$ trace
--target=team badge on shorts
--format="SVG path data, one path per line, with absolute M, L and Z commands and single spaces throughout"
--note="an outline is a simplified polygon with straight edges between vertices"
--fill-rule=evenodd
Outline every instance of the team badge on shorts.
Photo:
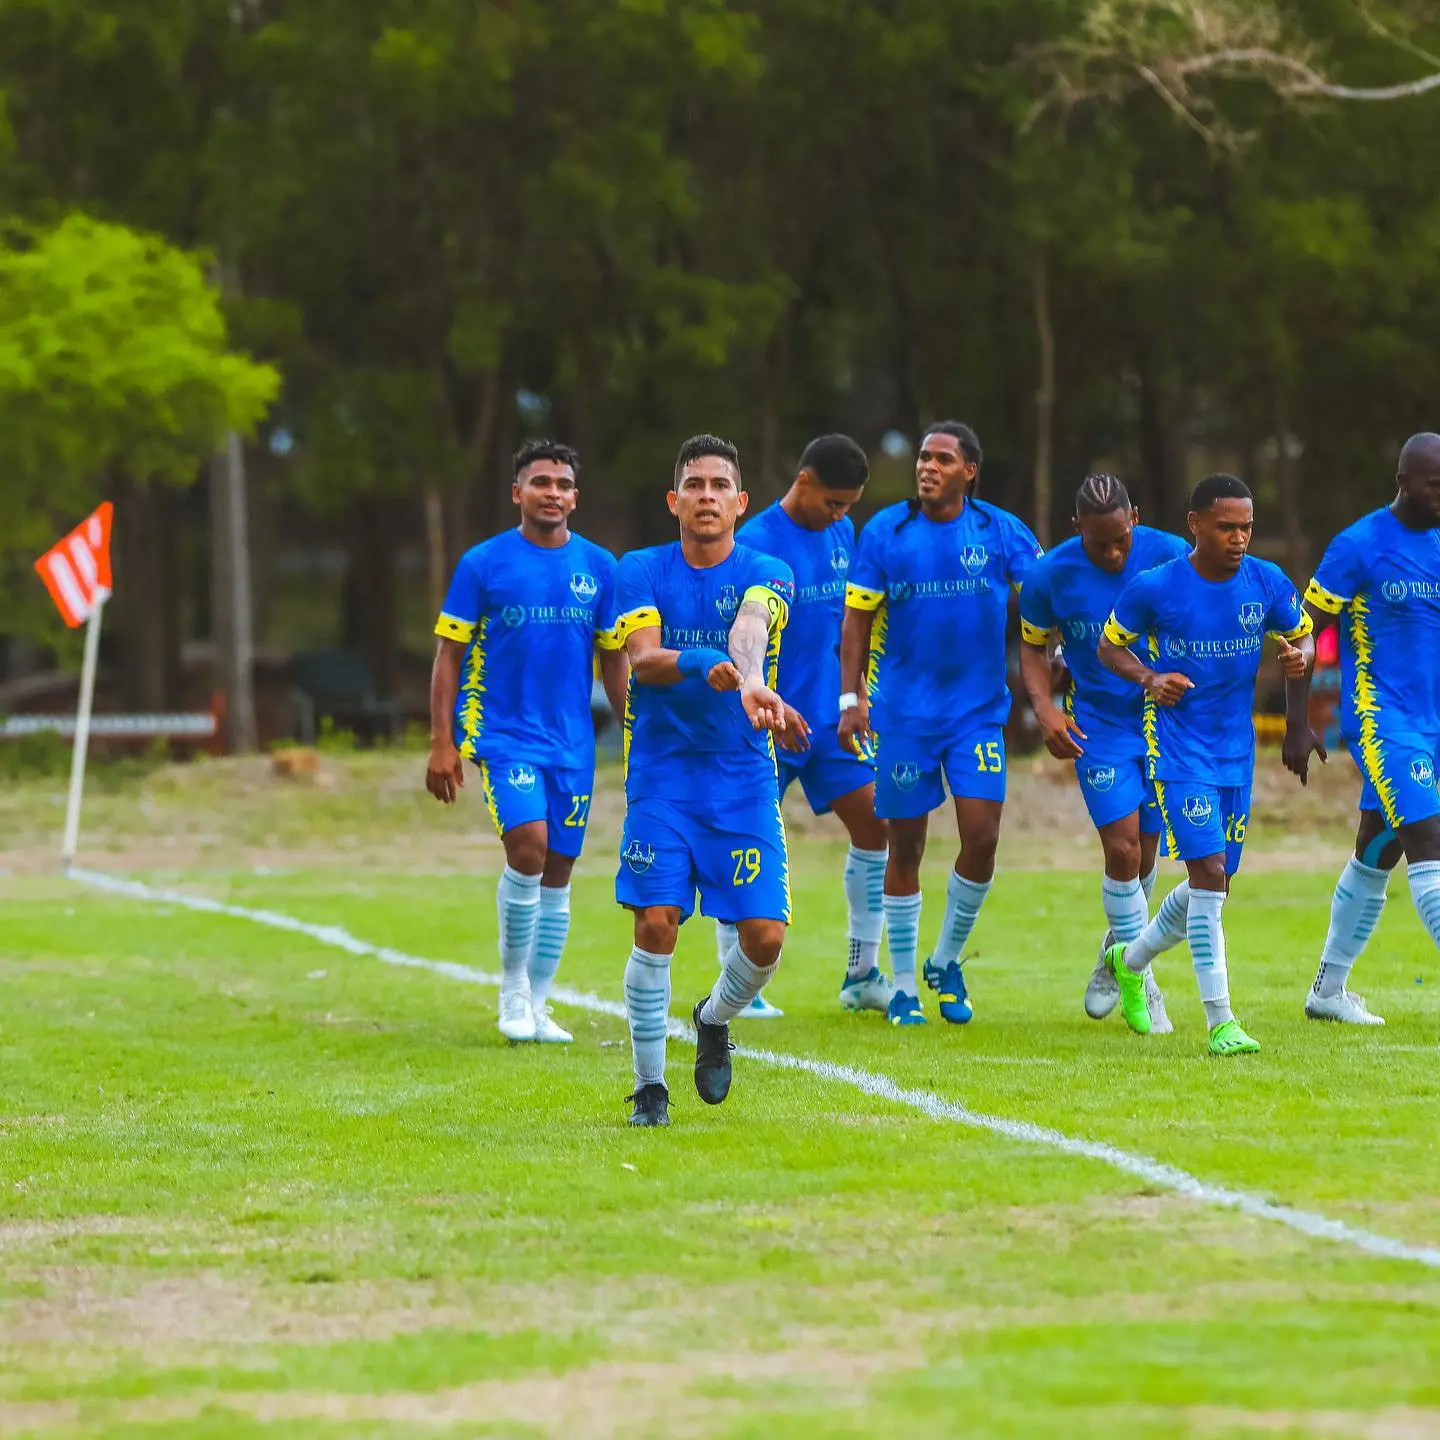
M 506 778 L 511 787 L 522 793 L 532 792 L 536 784 L 536 774 L 530 766 L 522 764 L 512 765 L 508 772 Z
M 910 791 L 917 785 L 919 777 L 919 767 L 917 763 L 912 761 L 902 761 L 895 764 L 892 770 L 892 778 L 897 787 L 903 791 Z
M 1239 622 L 1243 629 L 1250 633 L 1255 633 L 1259 631 L 1263 624 L 1264 613 L 1263 608 L 1258 602 L 1248 602 L 1241 606 L 1238 616 Z
M 594 576 L 584 572 L 574 572 L 570 580 L 570 588 L 575 598 L 582 603 L 592 603 L 598 595 L 598 582 Z
M 1193 795 L 1186 798 L 1182 813 L 1189 823 L 1198 826 L 1203 825 L 1209 821 L 1213 812 L 1212 804 L 1208 796 L 1202 795 Z
M 1431 788 L 1435 783 L 1434 766 L 1429 758 L 1422 756 L 1411 761 L 1410 770 L 1413 780 L 1420 785 Z
M 1102 793 L 1107 792 L 1113 787 L 1116 776 L 1115 768 L 1111 766 L 1092 766 L 1085 772 L 1086 783 L 1094 790 Z
M 622 852 L 622 859 L 628 868 L 635 874 L 643 874 L 651 868 L 655 861 L 654 848 L 633 839 Z

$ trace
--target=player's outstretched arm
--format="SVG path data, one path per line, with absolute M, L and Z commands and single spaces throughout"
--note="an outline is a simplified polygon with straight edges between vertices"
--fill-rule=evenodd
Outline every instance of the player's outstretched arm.
M 1054 703 L 1052 686 L 1053 669 L 1047 643 L 1036 643 L 1025 637 L 1022 641 L 1020 656 L 1021 677 L 1041 731 L 1043 741 L 1050 754 L 1058 759 L 1075 759 L 1083 755 L 1083 748 L 1076 742 L 1086 738 L 1074 718 Z
M 870 711 L 866 673 L 869 665 L 875 609 L 847 605 L 843 611 L 840 656 L 842 697 L 837 736 L 842 746 L 858 754 L 875 744 L 870 725 Z
M 454 640 L 439 638 L 432 668 L 430 691 L 430 755 L 427 763 L 426 789 L 438 800 L 446 804 L 454 803 L 464 783 L 463 761 L 453 740 L 454 711 L 466 645 Z
M 1310 754 L 1318 754 L 1323 764 L 1328 761 L 1328 754 L 1322 740 L 1309 725 L 1309 700 L 1315 657 L 1314 635 L 1306 633 L 1294 640 L 1278 637 L 1280 646 L 1279 659 L 1285 678 L 1286 713 L 1286 730 L 1282 748 L 1282 761 L 1289 770 L 1300 778 L 1302 785 L 1308 784 L 1308 767 Z
M 784 701 L 766 684 L 765 663 L 770 641 L 771 613 L 760 600 L 746 599 L 741 604 L 729 633 L 728 646 L 730 659 L 739 675 L 742 704 L 755 730 L 785 731 L 786 722 Z

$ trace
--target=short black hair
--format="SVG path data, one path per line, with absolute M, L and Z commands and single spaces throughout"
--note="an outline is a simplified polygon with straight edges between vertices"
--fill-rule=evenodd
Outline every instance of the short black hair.
M 823 487 L 835 490 L 849 490 L 863 488 L 869 477 L 867 456 L 861 446 L 848 435 L 835 433 L 821 436 L 810 441 L 801 454 L 798 468 L 812 472 Z
M 924 427 L 923 435 L 944 434 L 956 439 L 967 461 L 979 467 L 983 464 L 983 451 L 976 432 L 967 423 L 951 420 L 943 420 Z
M 1127 489 L 1118 476 L 1104 472 L 1098 472 L 1086 476 L 1075 496 L 1075 517 L 1093 516 L 1110 513 L 1119 509 L 1130 510 L 1134 508 Z
M 1219 500 L 1231 498 L 1253 500 L 1252 492 L 1242 480 L 1232 474 L 1217 472 L 1207 476 L 1196 485 L 1191 495 L 1190 510 L 1194 513 L 1200 513 L 1208 509 Z
M 1421 432 L 1410 437 L 1401 449 L 1397 469 L 1397 474 L 1406 475 L 1411 462 L 1433 460 L 1440 455 L 1440 436 L 1433 432 Z
M 578 481 L 580 471 L 579 454 L 570 446 L 545 438 L 532 438 L 526 440 L 515 453 L 513 459 L 513 474 L 517 480 L 526 467 L 538 461 L 549 461 L 569 466 Z
M 695 460 L 709 456 L 715 456 L 726 460 L 734 467 L 738 478 L 740 474 L 740 458 L 738 448 L 731 442 L 712 434 L 702 433 L 689 438 L 681 445 L 675 465 L 673 481 L 677 484 L 686 465 Z

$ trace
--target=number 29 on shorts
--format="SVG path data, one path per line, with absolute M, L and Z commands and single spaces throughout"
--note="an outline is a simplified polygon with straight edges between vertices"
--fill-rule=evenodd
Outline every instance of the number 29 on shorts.
M 733 848 L 729 855 L 735 863 L 732 884 L 737 887 L 752 883 L 759 877 L 761 869 L 761 853 L 759 848 Z

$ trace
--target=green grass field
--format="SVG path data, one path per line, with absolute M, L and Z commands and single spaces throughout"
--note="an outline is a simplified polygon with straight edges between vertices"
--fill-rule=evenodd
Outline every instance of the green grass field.
M 61 785 L 28 781 L 0 795 L 0 1282 L 0 1435 L 70 1436 L 772 1436 L 790 1427 L 812 1436 L 1416 1436 L 1440 1434 L 1440 1270 L 1182 1196 L 1101 1163 L 927 1115 L 834 1081 L 740 1057 L 730 1103 L 709 1110 L 693 1095 L 685 1046 L 671 1044 L 672 1130 L 627 1130 L 628 1052 L 623 1020 L 560 1006 L 573 1048 L 509 1047 L 494 1030 L 494 990 L 232 918 L 101 893 L 56 875 L 48 859 Z M 1014 812 L 970 967 L 976 1022 L 907 1033 L 837 1010 L 844 926 L 836 831 L 811 821 L 792 830 L 796 923 L 774 994 L 787 1018 L 735 1027 L 742 1042 L 859 1068 L 932 1096 L 1179 1166 L 1201 1180 L 1422 1248 L 1440 1246 L 1440 966 L 1400 883 L 1356 982 L 1389 1026 L 1357 1034 L 1301 1018 L 1345 841 L 1354 787 L 1339 765 L 1305 796 L 1266 781 L 1246 869 L 1226 916 L 1236 1011 L 1266 1047 L 1260 1056 L 1219 1063 L 1204 1056 L 1202 1014 L 1183 947 L 1159 966 L 1178 1033 L 1144 1042 L 1079 1006 L 1100 924 L 1092 850 L 1070 788 L 1040 765 L 1016 767 Z M 314 787 L 273 779 L 262 760 L 177 767 L 96 791 L 86 817 L 93 869 L 325 924 L 417 957 L 495 970 L 493 880 L 499 854 L 475 792 L 447 813 L 418 793 L 421 758 L 329 758 Z M 563 983 L 617 1001 L 629 927 L 611 897 L 616 810 L 612 774 L 579 875 Z M 713 977 L 710 928 L 695 922 L 681 938 L 673 1012 L 681 1018 Z M 952 827 L 938 816 L 922 942 L 934 936 Z

